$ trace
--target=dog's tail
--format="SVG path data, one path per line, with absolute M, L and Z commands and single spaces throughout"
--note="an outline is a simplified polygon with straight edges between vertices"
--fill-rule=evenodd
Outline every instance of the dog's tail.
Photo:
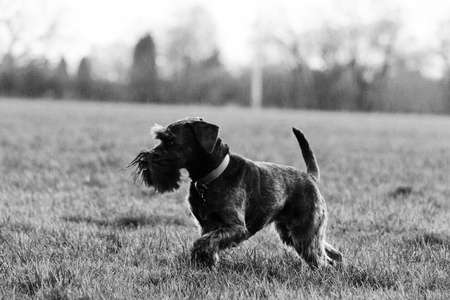
M 320 179 L 320 175 L 319 168 L 316 161 L 315 156 L 310 146 L 308 141 L 302 132 L 298 129 L 294 127 L 293 128 L 293 132 L 296 137 L 301 149 L 302 153 L 302 155 L 306 164 L 307 169 L 307 173 L 311 175 L 315 180 L 318 183 Z

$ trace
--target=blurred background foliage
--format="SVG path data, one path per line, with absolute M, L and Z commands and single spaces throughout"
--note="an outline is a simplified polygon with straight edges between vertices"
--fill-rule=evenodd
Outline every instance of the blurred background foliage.
M 0 41 L 0 95 L 6 97 L 18 97 L 138 102 L 143 103 L 226 105 L 251 106 L 252 66 L 231 70 L 223 63 L 220 47 L 215 39 L 214 20 L 205 9 L 197 6 L 184 13 L 177 23 L 167 30 L 165 43 L 160 45 L 149 32 L 136 41 L 134 49 L 121 50 L 129 58 L 115 59 L 100 49 L 81 59 L 76 67 L 70 67 L 64 56 L 57 59 L 34 53 L 37 48 L 42 48 L 56 38 L 58 18 L 46 18 L 33 25 L 36 9 L 32 15 L 24 8 L 3 0 L 0 16 L 0 30 L 5 38 Z M 405 52 L 399 35 L 403 26 L 394 14 L 385 14 L 369 21 L 326 24 L 319 28 L 302 32 L 283 26 L 266 25 L 260 32 L 261 46 L 266 55 L 274 52 L 280 59 L 273 61 L 268 59 L 262 63 L 262 105 L 268 107 L 293 108 L 327 110 L 450 113 L 450 21 L 442 24 L 437 34 L 440 42 L 432 49 Z M 431 76 L 425 71 L 430 65 L 430 61 L 438 61 L 442 66 L 440 74 Z

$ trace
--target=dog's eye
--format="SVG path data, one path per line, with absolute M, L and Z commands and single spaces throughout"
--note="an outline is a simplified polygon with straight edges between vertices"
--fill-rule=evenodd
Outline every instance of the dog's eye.
M 171 140 L 170 141 L 169 140 L 167 144 L 170 146 L 171 146 L 175 145 L 175 141 Z

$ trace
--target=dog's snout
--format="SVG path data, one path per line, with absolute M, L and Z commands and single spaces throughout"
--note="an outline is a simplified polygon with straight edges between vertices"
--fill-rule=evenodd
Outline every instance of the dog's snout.
M 162 153 L 163 152 L 158 149 L 155 148 L 153 149 L 149 152 L 147 157 L 148 161 L 150 161 L 156 158 L 161 157 Z
M 144 155 L 142 159 L 141 160 L 141 161 L 147 163 L 152 161 L 155 156 L 155 152 L 151 150 L 152 151 L 147 152 L 145 156 Z
M 150 150 L 148 154 L 148 160 L 150 161 L 153 159 L 157 159 L 167 155 L 167 152 L 165 148 L 160 145 L 158 145 Z

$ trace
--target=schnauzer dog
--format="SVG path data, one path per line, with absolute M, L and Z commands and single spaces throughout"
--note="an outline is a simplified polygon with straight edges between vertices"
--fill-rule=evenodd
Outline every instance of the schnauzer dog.
M 156 124 L 152 129 L 153 136 L 162 142 L 152 149 L 143 151 L 126 167 L 135 167 L 134 175 L 139 178 L 148 186 L 152 186 L 160 193 L 176 190 L 180 187 L 180 169 L 184 168 L 188 171 L 191 181 L 188 197 L 192 213 L 201 227 L 201 236 L 193 245 L 191 256 L 194 262 L 211 266 L 218 262 L 218 251 L 235 246 L 253 235 L 273 221 L 282 241 L 295 249 L 300 256 L 313 268 L 339 264 L 342 259 L 342 254 L 325 241 L 325 230 L 327 217 L 326 204 L 318 189 L 319 171 L 314 155 L 305 136 L 297 128 L 292 129 L 299 143 L 307 168 L 306 173 L 292 167 L 265 162 L 256 162 L 235 154 L 231 154 L 228 147 L 218 135 L 220 127 L 206 122 L 201 118 L 188 118 L 169 124 L 166 128 Z

